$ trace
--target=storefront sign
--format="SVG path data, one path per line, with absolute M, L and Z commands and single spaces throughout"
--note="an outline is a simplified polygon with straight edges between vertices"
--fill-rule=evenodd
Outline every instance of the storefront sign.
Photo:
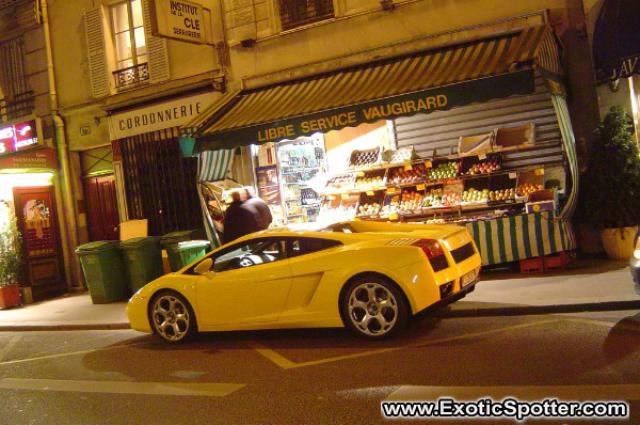
M 57 163 L 55 151 L 50 148 L 43 148 L 1 158 L 0 159 L 0 169 L 50 169 L 55 170 L 57 167 Z
M 605 80 L 613 80 L 632 77 L 635 73 L 640 75 L 640 55 L 625 59 L 621 61 L 617 64 L 609 69 L 606 70 L 607 74 Z
M 28 121 L 20 122 L 4 126 L 0 126 L 0 156 L 1 156 L 25 150 L 39 143 L 38 130 L 38 123 L 36 119 L 33 119 Z
M 508 74 L 464 82 L 454 85 L 399 95 L 389 98 L 367 102 L 359 105 L 343 107 L 284 120 L 277 122 L 230 130 L 216 135 L 206 135 L 200 138 L 201 142 L 200 150 L 226 148 L 240 145 L 259 144 L 310 135 L 319 132 L 326 132 L 364 123 L 372 123 L 380 120 L 450 109 L 476 102 L 484 102 L 517 94 L 529 94 L 534 92 L 535 86 L 532 69 Z
M 171 38 L 194 43 L 201 44 L 206 42 L 205 13 L 202 5 L 188 1 L 180 0 L 153 0 L 154 12 L 154 16 L 152 29 L 154 35 Z
M 198 95 L 192 96 L 120 113 L 109 116 L 109 128 L 111 140 L 116 140 L 141 134 L 173 127 L 181 126 L 186 124 L 214 102 L 217 97 L 215 93 L 206 93 Z

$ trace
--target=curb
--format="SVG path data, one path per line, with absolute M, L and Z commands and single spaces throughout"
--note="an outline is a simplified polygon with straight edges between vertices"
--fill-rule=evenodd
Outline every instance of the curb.
M 129 323 L 112 323 L 110 324 L 76 324 L 54 325 L 16 325 L 14 326 L 10 325 L 6 326 L 0 325 L 0 332 L 25 331 L 71 331 L 94 330 L 124 330 L 131 329 Z
M 597 303 L 566 304 L 562 305 L 519 306 L 498 307 L 476 308 L 463 309 L 443 310 L 433 313 L 433 316 L 443 318 L 470 317 L 505 316 L 533 315 L 586 312 L 607 311 L 636 310 L 640 309 L 640 300 L 634 300 L 632 301 L 617 301 Z

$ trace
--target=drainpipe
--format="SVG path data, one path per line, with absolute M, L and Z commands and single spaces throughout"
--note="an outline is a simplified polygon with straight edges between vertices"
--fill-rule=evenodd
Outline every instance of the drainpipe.
M 72 185 L 67 143 L 65 133 L 65 124 L 59 113 L 59 108 L 54 69 L 48 13 L 47 0 L 40 0 L 41 14 L 43 25 L 47 63 L 47 68 L 49 91 L 49 103 L 55 131 L 55 141 L 62 175 L 57 179 L 61 184 L 61 192 L 63 203 L 62 212 L 58 214 L 61 227 L 61 232 L 64 236 L 63 251 L 66 275 L 70 289 L 81 289 L 80 272 L 79 265 L 75 258 L 73 251 L 78 244 L 75 206 Z

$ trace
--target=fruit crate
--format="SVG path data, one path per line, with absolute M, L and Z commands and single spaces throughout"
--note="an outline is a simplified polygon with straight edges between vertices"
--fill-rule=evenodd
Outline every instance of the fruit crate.
M 530 258 L 519 261 L 520 269 L 520 273 L 536 273 L 544 271 L 544 261 L 543 257 L 533 257 L 535 258 Z
M 499 154 L 488 154 L 490 155 L 485 155 L 464 157 L 461 162 L 461 174 L 464 175 L 471 176 L 476 175 L 476 176 L 489 174 L 502 170 L 502 156 Z
M 388 170 L 387 181 L 385 182 L 389 185 L 394 185 L 398 186 L 425 183 L 427 178 L 428 171 L 424 163 L 416 163 L 412 164 L 408 164 L 397 167 L 393 167 Z
M 386 169 L 373 169 L 371 170 L 360 171 L 356 172 L 356 179 L 354 185 L 354 189 L 360 191 L 365 191 L 378 190 L 385 187 L 386 183 Z
M 558 253 L 545 256 L 544 259 L 544 271 L 550 271 L 561 270 L 565 268 L 571 261 L 571 253 L 568 251 L 563 251 Z
M 349 162 L 349 167 L 353 169 L 360 169 L 370 167 L 375 165 L 379 163 L 381 159 L 381 147 L 377 147 L 372 149 L 364 150 L 356 150 L 352 151 Z

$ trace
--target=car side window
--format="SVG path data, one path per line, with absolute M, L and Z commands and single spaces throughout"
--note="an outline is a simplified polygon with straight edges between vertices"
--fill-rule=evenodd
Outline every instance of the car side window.
M 290 240 L 290 256 L 295 257 L 320 251 L 342 245 L 342 243 L 336 240 L 317 238 L 296 238 Z
M 220 272 L 261 265 L 281 260 L 286 258 L 286 252 L 285 241 L 281 239 L 259 239 L 233 246 L 219 253 L 213 257 L 213 271 Z

